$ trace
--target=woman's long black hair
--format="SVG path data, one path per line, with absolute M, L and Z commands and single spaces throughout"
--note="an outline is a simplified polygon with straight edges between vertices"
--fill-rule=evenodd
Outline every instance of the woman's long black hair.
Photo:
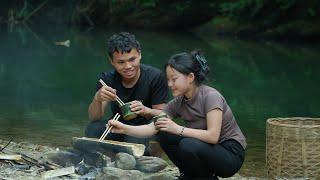
M 210 69 L 205 58 L 199 50 L 195 50 L 188 53 L 184 52 L 176 54 L 170 57 L 168 61 L 165 65 L 165 69 L 169 66 L 173 68 L 179 72 L 185 75 L 190 75 L 188 74 L 193 73 L 195 76 L 195 81 L 197 85 L 200 85 L 203 81 L 207 80 L 207 75 L 210 71 Z

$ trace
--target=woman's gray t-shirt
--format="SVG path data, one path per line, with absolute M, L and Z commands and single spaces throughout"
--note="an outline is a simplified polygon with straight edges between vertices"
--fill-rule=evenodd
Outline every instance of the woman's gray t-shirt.
M 182 96 L 178 96 L 169 102 L 164 110 L 164 112 L 168 115 L 173 118 L 179 117 L 186 121 L 186 127 L 197 129 L 207 129 L 207 125 L 206 114 L 210 111 L 214 109 L 218 109 L 222 110 L 223 114 L 222 119 L 222 123 L 220 136 L 218 142 L 220 143 L 229 139 L 233 139 L 240 143 L 245 150 L 246 144 L 246 140 L 237 123 L 231 110 L 224 97 L 215 89 L 211 87 L 204 85 L 200 85 L 196 93 L 193 98 L 188 100 Z

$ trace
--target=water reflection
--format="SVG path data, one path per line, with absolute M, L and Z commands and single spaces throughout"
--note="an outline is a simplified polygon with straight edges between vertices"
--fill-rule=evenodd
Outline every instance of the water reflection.
M 12 137 L 16 140 L 30 141 L 38 143 L 62 146 L 69 145 L 72 136 L 82 136 L 84 127 L 87 122 L 87 107 L 93 97 L 96 78 L 100 72 L 111 69 L 105 52 L 106 38 L 112 34 L 122 29 L 105 30 L 99 29 L 78 29 L 54 26 L 35 28 L 36 27 L 17 26 L 9 33 L 5 27 L 0 28 L 0 60 L 0 138 L 7 138 Z M 175 53 L 199 48 L 203 50 L 213 71 L 210 76 L 211 81 L 209 84 L 221 91 L 226 98 L 248 140 L 248 148 L 246 162 L 240 173 L 264 176 L 265 146 L 265 125 L 266 119 L 271 117 L 306 116 L 314 117 L 319 116 L 320 101 L 317 94 L 320 90 L 319 79 L 320 72 L 317 70 L 320 64 L 319 57 L 319 46 L 313 46 L 297 44 L 292 45 L 269 42 L 256 42 L 230 38 L 209 37 L 201 34 L 195 34 L 188 32 L 150 32 L 133 30 L 142 45 L 143 62 L 157 67 L 162 68 L 168 57 Z M 68 47 L 55 45 L 54 42 L 70 40 L 72 46 Z

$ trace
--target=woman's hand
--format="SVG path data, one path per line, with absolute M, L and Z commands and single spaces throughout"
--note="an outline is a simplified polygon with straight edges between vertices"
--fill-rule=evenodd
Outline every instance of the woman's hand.
M 156 129 L 161 130 L 159 131 L 163 131 L 174 134 L 179 134 L 181 130 L 182 127 L 179 125 L 175 123 L 175 122 L 168 118 L 159 118 L 155 123 Z
M 135 100 L 135 101 L 130 102 L 131 105 L 130 106 L 131 111 L 139 115 L 144 116 L 148 114 L 149 114 L 150 108 L 147 107 L 143 105 L 144 104 L 140 101 Z
M 128 126 L 118 121 L 113 120 L 109 120 L 108 123 L 108 125 L 106 125 L 112 128 L 111 131 L 113 133 L 121 134 L 125 134 L 126 132 L 126 127 Z

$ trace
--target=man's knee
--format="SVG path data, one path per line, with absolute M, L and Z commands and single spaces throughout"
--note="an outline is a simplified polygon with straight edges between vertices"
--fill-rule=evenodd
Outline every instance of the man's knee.
M 99 138 L 102 134 L 106 128 L 106 123 L 101 120 L 96 120 L 98 121 L 93 121 L 89 123 L 86 127 L 85 131 L 85 135 L 86 137 L 95 138 Z

